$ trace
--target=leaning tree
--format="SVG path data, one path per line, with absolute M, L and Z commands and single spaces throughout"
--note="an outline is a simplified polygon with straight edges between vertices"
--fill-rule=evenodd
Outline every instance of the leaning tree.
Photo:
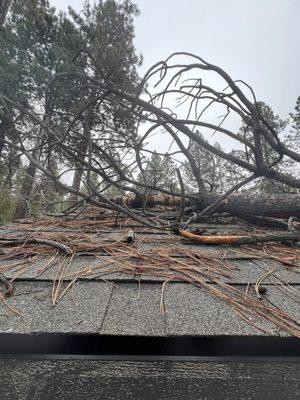
M 61 126 L 41 121 L 35 113 L 27 112 L 27 118 L 41 127 L 50 151 L 58 148 L 61 155 L 74 160 L 83 170 L 81 190 L 74 190 L 57 175 L 53 174 L 32 158 L 32 151 L 23 145 L 8 143 L 21 152 L 57 184 L 79 196 L 81 201 L 115 209 L 148 225 L 156 226 L 147 210 L 159 204 L 174 205 L 179 209 L 175 216 L 179 223 L 184 214 L 191 214 L 189 220 L 218 211 L 246 217 L 254 215 L 279 218 L 300 217 L 300 190 L 299 168 L 300 154 L 299 150 L 286 145 L 282 134 L 266 119 L 251 87 L 242 80 L 233 80 L 223 69 L 189 53 L 176 53 L 148 70 L 134 95 L 109 80 L 107 73 L 88 50 L 80 51 L 89 59 L 90 69 L 97 70 L 97 75 L 91 75 L 88 68 L 85 73 L 77 73 L 81 81 L 80 87 L 92 89 L 93 97 L 92 102 L 93 110 L 97 110 L 97 119 L 102 121 L 101 127 L 96 124 L 88 138 L 86 154 L 68 145 L 71 128 L 62 129 Z M 225 166 L 231 165 L 240 173 L 241 179 L 222 193 L 212 190 L 211 182 L 207 182 L 207 173 L 202 170 L 204 163 L 197 161 L 196 150 L 205 157 L 223 161 Z M 167 145 L 167 151 L 156 152 L 163 157 L 171 157 L 176 164 L 177 189 L 153 181 L 145 169 L 155 146 L 159 149 Z M 263 195 L 253 189 L 253 182 L 264 179 L 291 188 L 290 195 Z M 187 183 L 183 173 L 186 165 L 196 184 L 195 191 L 187 190 Z M 92 105 L 89 98 L 71 122 L 72 127 Z M 63 77 L 67 80 L 71 75 L 66 72 L 52 79 L 47 88 L 50 92 L 55 90 L 56 82 Z M 135 122 L 128 128 L 117 123 L 116 108 L 122 121 L 127 118 Z M 105 195 L 108 187 L 115 187 L 121 195 L 113 197 Z M 286 172 L 284 166 L 287 161 L 293 165 L 293 172 Z M 91 181 L 91 174 L 99 178 L 99 185 L 94 185 Z M 223 137 L 223 148 L 214 142 Z M 213 84 L 206 84 L 211 75 Z M 240 124 L 244 129 L 232 129 Z M 5 102 L 12 102 L 6 97 Z
M 1 50 L 0 55 L 0 70 L 3 78 L 0 84 L 0 93 L 33 112 L 39 113 L 42 120 L 50 125 L 59 126 L 60 141 L 64 138 L 65 144 L 74 149 L 78 149 L 81 158 L 87 158 L 87 139 L 91 131 L 103 131 L 101 127 L 106 125 L 106 119 L 113 119 L 118 130 L 122 131 L 124 125 L 128 131 L 133 123 L 129 113 L 127 119 L 116 107 L 102 117 L 92 87 L 88 86 L 84 74 L 99 80 L 99 72 L 87 59 L 86 55 L 79 50 L 83 47 L 89 49 L 95 59 L 101 66 L 107 80 L 127 92 L 133 94 L 140 80 L 135 68 L 142 59 L 135 52 L 133 44 L 134 30 L 133 19 L 138 13 L 137 7 L 129 1 L 118 2 L 114 0 L 98 2 L 92 6 L 87 2 L 79 14 L 70 8 L 68 16 L 63 13 L 58 14 L 48 1 L 36 0 L 29 2 L 22 0 L 14 0 L 5 27 L 0 33 Z M 25 118 L 22 109 L 15 107 L 3 98 L 0 104 L 0 174 L 5 182 L 8 178 L 12 181 L 21 164 L 19 154 L 5 142 L 5 138 L 22 146 L 26 143 L 25 148 L 31 148 L 31 154 L 36 161 L 46 166 L 48 170 L 55 170 L 57 163 L 64 163 L 64 170 L 73 171 L 73 189 L 79 190 L 84 171 L 81 164 L 54 145 L 50 135 L 45 134 L 42 127 Z M 32 199 L 39 196 L 35 188 L 38 181 L 36 164 L 32 161 L 27 164 L 14 219 L 21 219 L 28 216 Z M 56 73 L 55 85 L 48 84 L 51 90 L 47 90 L 47 84 Z M 70 202 L 77 201 L 77 194 L 71 193 Z M 71 62 L 77 54 L 77 63 Z M 69 71 L 68 77 L 60 73 Z

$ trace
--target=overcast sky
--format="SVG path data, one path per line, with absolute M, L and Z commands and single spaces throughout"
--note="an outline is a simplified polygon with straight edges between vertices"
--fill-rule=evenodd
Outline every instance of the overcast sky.
M 156 62 L 165 58 L 174 51 L 189 51 L 201 56 L 208 61 L 224 68 L 233 78 L 246 80 L 254 89 L 258 99 L 266 102 L 283 118 L 287 117 L 289 112 L 294 108 L 297 97 L 300 96 L 300 0 L 294 0 L 153 0 L 135 0 L 142 14 L 136 19 L 136 45 L 137 51 L 143 54 L 144 62 L 141 72 L 142 73 Z M 83 0 L 49 0 L 53 5 L 60 9 L 66 9 L 69 4 L 78 11 L 82 9 Z

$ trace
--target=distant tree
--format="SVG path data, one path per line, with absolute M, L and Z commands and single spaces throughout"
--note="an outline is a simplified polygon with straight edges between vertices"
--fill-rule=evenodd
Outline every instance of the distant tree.
M 296 102 L 295 108 L 293 112 L 289 114 L 290 119 L 289 121 L 291 126 L 289 132 L 286 136 L 284 141 L 286 146 L 292 149 L 297 152 L 300 148 L 300 95 Z M 298 164 L 294 160 L 286 159 L 284 161 L 284 167 L 285 171 L 291 175 L 294 175 L 300 178 L 300 169 Z
M 1 74 L 0 93 L 10 99 L 16 102 L 27 109 L 34 109 L 38 102 L 42 88 L 41 82 L 44 74 L 43 55 L 45 40 L 44 42 L 45 35 L 51 35 L 52 31 L 49 26 L 50 20 L 44 20 L 44 15 L 41 15 L 41 3 L 36 1 L 28 2 L 20 0 L 14 0 L 12 4 L 6 23 L 0 33 L 0 68 Z M 5 182 L 13 180 L 13 174 L 16 173 L 20 163 L 16 163 L 16 155 L 12 148 L 5 146 L 5 140 L 7 137 L 14 143 L 18 144 L 24 140 L 25 132 L 29 142 L 36 133 L 27 128 L 24 114 L 20 108 L 13 108 L 12 103 L 2 100 L 0 107 L 0 156 L 3 167 L 2 171 L 4 175 L 3 178 Z M 24 176 L 23 195 L 31 188 L 31 183 L 35 177 L 32 174 L 35 169 L 31 167 Z M 21 205 L 22 201 L 19 202 L 19 212 L 22 208 L 25 210 L 26 199 L 22 197 L 24 203 L 23 208 Z M 29 14 L 33 18 L 27 18 Z
M 81 38 L 84 47 L 78 49 L 77 53 L 81 52 L 79 59 L 88 53 L 93 56 L 94 64 L 84 68 L 83 72 L 89 77 L 95 80 L 105 80 L 125 91 L 132 94 L 136 91 L 139 80 L 136 67 L 142 63 L 142 58 L 136 54 L 133 42 L 134 36 L 134 17 L 139 14 L 138 8 L 131 2 L 127 0 L 120 2 L 113 0 L 100 1 L 91 6 L 89 2 L 85 2 L 83 9 L 79 14 L 73 9 L 69 7 L 69 14 Z M 79 151 L 80 158 L 86 156 L 89 138 L 93 134 L 100 138 L 120 134 L 126 135 L 126 132 L 132 130 L 135 122 L 130 113 L 124 113 L 120 106 L 116 104 L 109 110 L 103 107 L 101 103 L 96 101 L 91 103 L 88 111 L 84 110 L 85 106 L 95 95 L 95 89 L 82 89 L 77 105 L 83 110 L 78 117 L 81 122 L 81 129 L 84 135 L 79 140 L 76 131 L 73 140 Z M 73 178 L 72 188 L 78 191 L 80 187 L 82 177 L 84 170 L 75 163 L 75 170 Z M 73 193 L 70 197 L 70 203 L 77 201 L 77 195 Z
M 48 123 L 51 115 L 59 105 L 60 109 L 69 110 L 77 99 L 70 96 L 56 96 L 55 100 L 47 95 L 47 84 L 54 75 L 62 70 L 74 68 L 71 61 L 76 55 L 82 43 L 77 31 L 72 23 L 68 20 L 64 14 L 57 15 L 55 10 L 47 0 L 33 0 L 29 2 L 24 0 L 14 0 L 5 26 L 0 35 L 0 70 L 4 78 L 0 84 L 0 93 L 11 99 L 26 109 L 42 115 L 44 123 Z M 14 160 L 14 153 L 10 147 L 4 145 L 6 136 L 16 144 L 23 142 L 25 138 L 27 143 L 31 144 L 33 158 L 39 161 L 45 158 L 46 145 L 43 141 L 43 129 L 34 125 L 27 118 L 27 113 L 15 107 L 9 102 L 0 105 L 0 156 L 6 163 L 14 166 L 10 159 Z M 36 180 L 36 166 L 31 160 L 27 166 L 14 215 L 14 219 L 25 218 L 28 214 Z M 12 167 L 6 170 L 11 174 Z
M 0 63 L 2 71 L 6 78 L 2 83 L 0 89 L 1 93 L 20 104 L 25 108 L 40 113 L 44 113 L 44 96 L 46 85 L 56 67 L 55 47 L 58 25 L 58 18 L 47 0 L 35 0 L 31 1 L 15 0 L 12 4 L 8 18 L 1 35 L 1 48 Z M 5 105 L 1 104 L 1 124 L 5 128 L 1 131 L 2 144 L 7 134 L 14 143 L 22 143 L 26 137 L 27 142 L 32 143 L 34 158 L 39 159 L 41 155 L 41 135 L 40 128 L 35 127 L 26 120 L 26 115 L 20 109 L 16 109 L 8 101 Z M 36 169 L 34 163 L 29 163 L 24 178 L 15 214 L 15 219 L 27 217 L 28 207 L 35 181 Z M 0 143 L 0 150 L 4 150 Z
M 178 189 L 178 182 L 176 172 L 176 165 L 168 153 L 164 155 L 159 155 L 155 150 L 149 159 L 146 160 L 145 165 L 143 169 L 143 173 L 139 173 L 138 178 L 137 178 L 139 182 L 143 182 L 146 186 L 150 186 L 159 187 L 164 189 L 173 191 Z M 148 191 L 151 192 L 151 190 Z
M 284 131 L 287 125 L 287 121 L 282 120 L 279 116 L 275 114 L 271 107 L 262 101 L 255 103 L 258 109 L 261 117 L 273 130 L 275 134 L 282 139 L 284 138 Z M 224 178 L 224 187 L 227 188 L 233 184 L 237 184 L 241 179 L 245 179 L 248 172 L 240 168 L 235 164 L 228 161 L 223 162 Z M 273 166 L 274 170 L 281 171 L 283 167 L 277 151 L 265 140 L 261 138 L 260 142 L 262 157 L 268 166 Z M 255 189 L 257 192 L 266 193 L 281 193 L 286 191 L 286 185 L 273 182 L 265 177 L 262 177 L 256 181 L 255 186 L 251 185 L 251 190 Z M 253 127 L 244 121 L 238 133 L 239 136 L 247 140 L 255 147 L 255 138 L 253 134 Z M 231 150 L 231 154 L 247 162 L 254 162 L 257 156 L 250 148 L 246 152 L 242 149 L 240 150 Z
M 299 195 L 273 196 L 275 189 L 266 189 L 265 182 L 272 180 L 280 191 L 285 185 L 293 190 L 300 189 L 300 180 L 297 174 L 285 171 L 285 160 L 300 163 L 300 154 L 284 143 L 285 124 L 264 104 L 256 102 L 254 93 L 250 91 L 250 98 L 244 91 L 246 83 L 234 80 L 221 68 L 206 61 L 195 55 L 184 53 L 176 53 L 150 68 L 136 90 L 131 93 L 111 79 L 112 75 L 99 64 L 89 49 L 82 49 L 74 59 L 87 64 L 83 73 L 69 70 L 56 74 L 47 87 L 47 99 L 54 114 L 47 122 L 31 112 L 30 119 L 33 125 L 40 126 L 42 139 L 47 143 L 48 152 L 41 161 L 33 158 L 33 149 L 27 148 L 31 136 L 16 147 L 10 140 L 5 143 L 24 154 L 40 171 L 57 185 L 93 204 L 114 209 L 148 225 L 154 226 L 149 220 L 142 217 L 140 211 L 132 211 L 128 206 L 138 207 L 146 203 L 148 194 L 158 193 L 160 196 L 151 196 L 151 204 L 181 204 L 180 212 L 176 217 L 177 221 L 183 219 L 184 211 L 200 213 L 199 217 L 212 212 L 228 212 L 235 215 L 256 215 L 283 218 L 300 217 Z M 68 185 L 62 177 L 64 169 L 54 175 L 46 162 L 53 153 L 65 158 L 69 166 L 82 170 L 82 185 L 78 191 Z M 146 158 L 145 154 L 158 143 L 150 142 L 158 130 L 177 146 L 176 150 L 166 156 L 150 151 L 152 157 Z M 189 170 L 195 180 L 195 191 L 180 190 L 184 187 L 179 175 L 175 181 L 171 172 L 185 160 L 189 163 Z M 213 144 L 198 133 L 198 129 L 208 135 L 217 133 L 229 138 L 232 143 L 232 151 L 226 151 L 217 144 Z M 222 79 L 225 89 L 221 91 L 204 83 L 201 71 L 210 72 Z M 224 117 L 216 123 L 208 122 L 203 116 L 208 108 L 214 106 L 225 111 Z M 69 111 L 59 103 L 60 97 L 70 99 L 72 84 L 78 92 L 74 106 L 78 103 L 78 113 L 74 113 L 72 101 Z M 224 126 L 224 121 L 230 113 L 239 118 L 242 123 L 241 129 L 237 131 Z M 108 185 L 120 191 L 121 195 L 113 199 L 103 195 Z M 233 193 L 257 182 L 256 193 Z M 218 175 L 211 171 L 214 161 L 218 162 Z M 181 184 L 175 189 L 170 187 L 178 180 Z M 176 153 L 177 162 L 174 166 L 172 158 Z M 169 230 L 169 225 L 161 221 L 163 227 Z M 174 92 L 178 97 L 179 103 L 174 100 Z M 79 146 L 85 142 L 86 151 Z M 190 62 L 183 62 L 184 58 L 188 58 Z M 134 199 L 127 194 L 133 192 Z M 207 176 L 210 182 L 205 182 Z
M 198 143 L 192 140 L 191 140 L 189 144 L 188 151 L 192 157 L 196 168 L 203 182 L 205 189 L 211 192 L 222 191 L 224 190 L 224 172 L 222 169 L 222 159 L 212 154 L 206 149 Z M 184 178 L 188 191 L 193 192 L 200 190 L 201 192 L 201 186 L 199 189 L 197 181 L 193 172 L 191 163 L 188 159 L 184 163 Z M 204 140 L 203 135 L 197 131 L 196 133 L 198 137 Z M 215 142 L 215 146 L 221 148 L 219 144 Z
M 113 0 L 100 1 L 92 6 L 86 1 L 83 10 L 79 15 L 70 7 L 68 16 L 61 13 L 58 16 L 47 0 L 34 0 L 30 2 L 23 0 L 14 0 L 4 31 L 0 34 L 0 71 L 5 78 L 0 85 L 0 93 L 24 107 L 41 115 L 45 125 L 60 125 L 61 132 L 72 123 L 71 134 L 65 144 L 78 151 L 78 157 L 84 159 L 88 150 L 89 138 L 93 135 L 102 139 L 110 136 L 125 135 L 134 128 L 135 120 L 130 113 L 125 113 L 116 103 L 112 110 L 108 110 L 96 101 L 91 101 L 95 95 L 95 90 L 87 87 L 85 79 L 81 80 L 78 76 L 85 74 L 91 78 L 98 80 L 103 78 L 132 94 L 136 91 L 139 81 L 136 68 L 141 62 L 141 57 L 136 54 L 133 42 L 134 34 L 133 19 L 138 13 L 137 7 L 129 1 L 117 2 Z M 36 161 L 47 162 L 55 154 L 59 160 L 75 169 L 72 188 L 79 190 L 82 177 L 86 172 L 74 159 L 61 158 L 56 136 L 53 140 L 43 141 L 43 128 L 35 126 L 19 108 L 15 109 L 9 101 L 6 105 L 0 104 L 0 157 L 10 164 L 9 172 L 11 174 L 13 162 L 8 159 L 8 155 L 14 160 L 11 147 L 4 146 L 6 136 L 15 144 L 21 144 L 26 137 L 26 142 L 31 144 L 31 154 Z M 15 213 L 15 219 L 27 217 L 36 179 L 36 164 L 30 160 L 24 179 Z M 57 76 L 63 72 L 69 74 L 68 79 L 64 74 L 55 81 L 55 85 L 47 86 L 53 76 Z M 89 63 L 87 55 L 93 54 L 96 66 Z M 77 195 L 71 194 L 70 201 L 77 201 Z
M 300 145 L 300 95 L 297 99 L 295 109 L 293 113 L 290 113 L 290 117 L 292 125 L 292 127 L 291 131 L 287 137 L 287 144 L 296 150 L 299 149 Z

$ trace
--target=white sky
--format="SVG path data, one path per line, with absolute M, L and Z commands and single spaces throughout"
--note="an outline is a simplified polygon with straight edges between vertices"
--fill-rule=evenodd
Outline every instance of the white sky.
M 226 70 L 233 79 L 242 79 L 252 86 L 256 94 L 257 99 L 270 105 L 276 114 L 285 119 L 294 109 L 297 97 L 300 96 L 300 0 L 132 0 L 139 8 L 141 15 L 135 19 L 135 43 L 137 52 L 143 54 L 144 62 L 140 70 L 141 75 L 153 64 L 168 57 L 171 53 L 179 51 L 191 52 Z M 161 152 L 169 151 L 170 140 L 163 134 L 154 137 L 148 148 L 156 148 Z M 50 0 L 51 4 L 59 9 L 65 10 L 69 4 L 78 11 L 82 9 L 84 0 Z M 217 140 L 225 150 L 229 151 L 232 147 L 229 139 L 216 135 L 210 139 L 206 136 L 208 140 L 213 142 Z M 239 127 L 239 121 L 229 121 L 229 128 L 235 132 Z M 209 115 L 210 123 L 218 123 L 215 115 Z
M 289 112 L 293 110 L 297 98 L 300 94 L 300 0 L 294 0 L 154 0 L 135 0 L 142 14 L 136 20 L 136 38 L 135 43 L 138 52 L 143 54 L 144 63 L 141 69 L 141 74 L 157 61 L 164 59 L 171 53 L 175 51 L 190 51 L 223 68 L 235 79 L 242 79 L 249 83 L 255 90 L 258 99 L 266 102 L 283 118 L 287 117 Z M 51 4 L 60 9 L 66 9 L 69 4 L 78 11 L 82 8 L 83 0 L 50 0 Z
M 135 43 L 137 52 L 143 54 L 144 62 L 140 70 L 141 76 L 153 64 L 168 57 L 171 53 L 179 51 L 191 52 L 226 70 L 233 79 L 241 79 L 251 85 L 258 100 L 263 101 L 271 106 L 276 114 L 285 119 L 295 106 L 296 100 L 300 93 L 300 25 L 299 21 L 300 9 L 300 0 L 133 0 L 140 10 L 140 16 L 135 19 Z M 148 147 L 163 152 L 175 150 L 174 146 L 169 148 L 171 140 L 168 134 L 157 134 L 150 141 Z M 219 133 L 212 137 L 210 133 L 201 131 L 212 144 L 217 140 L 226 151 L 230 151 L 234 145 L 230 139 Z M 49 0 L 56 8 L 65 10 L 69 4 L 79 12 L 82 8 L 85 0 Z M 224 126 L 236 133 L 240 126 L 240 120 L 229 117 Z M 213 109 L 206 116 L 206 122 L 219 124 L 218 115 Z M 214 82 L 204 80 L 205 83 L 214 85 Z

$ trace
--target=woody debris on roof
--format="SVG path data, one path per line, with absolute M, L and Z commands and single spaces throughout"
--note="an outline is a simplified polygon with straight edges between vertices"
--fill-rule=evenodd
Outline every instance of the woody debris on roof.
M 152 211 L 151 224 L 157 223 L 158 229 L 148 227 L 114 211 L 90 206 L 84 209 L 76 219 L 71 213 L 64 217 L 49 217 L 36 220 L 22 220 L 13 225 L 0 228 L 0 246 L 1 318 L 8 325 L 11 318 L 26 319 L 32 311 L 22 291 L 22 284 L 30 284 L 29 294 L 35 297 L 34 292 L 39 290 L 41 282 L 52 281 L 45 299 L 54 310 L 67 296 L 71 297 L 77 284 L 81 282 L 109 283 L 117 289 L 122 283 L 135 282 L 138 299 L 141 295 L 141 287 L 152 282 L 157 298 L 157 314 L 162 317 L 168 314 L 168 307 L 173 308 L 172 299 L 167 301 L 168 293 L 180 284 L 181 302 L 190 302 L 190 287 L 196 287 L 204 298 L 213 298 L 226 304 L 227 310 L 262 334 L 279 333 L 300 337 L 299 309 L 300 259 L 300 231 L 297 225 L 283 231 L 284 221 L 278 222 L 279 226 L 261 226 L 225 215 L 206 217 L 200 222 L 192 222 L 187 230 L 179 229 L 172 219 L 172 207 L 159 207 Z M 170 229 L 162 231 L 159 227 L 160 220 L 169 221 Z M 85 293 L 91 302 L 98 302 L 97 295 L 91 298 L 92 293 Z M 208 317 L 210 310 L 201 310 L 205 302 L 197 309 Z M 23 295 L 23 302 L 17 301 Z M 21 286 L 21 291 L 13 289 Z M 212 319 L 217 317 L 211 312 Z

